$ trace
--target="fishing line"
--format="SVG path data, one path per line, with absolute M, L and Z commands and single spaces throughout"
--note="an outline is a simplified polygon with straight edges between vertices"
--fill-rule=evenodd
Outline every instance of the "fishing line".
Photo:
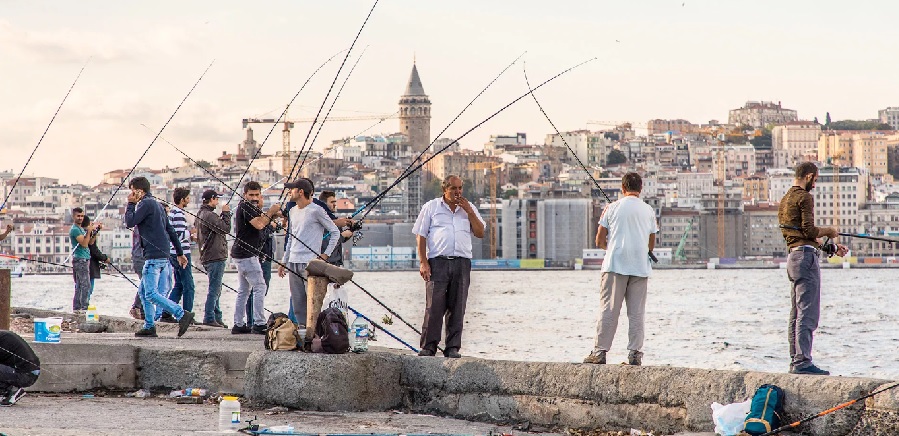
M 66 101 L 72 90 L 80 78 L 83 72 L 90 60 L 90 57 L 82 67 L 78 74 L 54 113 L 36 145 L 32 150 L 26 162 L 12 186 L 7 193 L 0 207 L 0 212 L 4 209 L 7 201 L 24 173 L 25 170 L 32 159 L 36 151 L 39 147 L 61 109 L 63 105 Z
M 41 260 L 3 254 L 0 254 L 0 257 L 4 257 L 14 259 L 19 261 L 36 262 L 34 263 L 46 264 L 71 269 L 75 269 L 71 265 L 56 263 L 48 261 Z M 122 275 L 121 277 L 131 281 L 128 277 L 112 264 L 107 264 L 111 266 Z M 107 271 L 107 275 L 114 277 L 120 277 L 115 274 L 109 273 Z M 41 275 L 39 274 L 33 274 L 36 275 Z

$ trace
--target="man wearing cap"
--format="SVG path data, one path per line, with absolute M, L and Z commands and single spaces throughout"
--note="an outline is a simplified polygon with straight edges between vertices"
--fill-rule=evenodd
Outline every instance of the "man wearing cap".
M 285 189 L 289 189 L 289 199 L 296 204 L 289 212 L 289 234 L 285 247 L 282 263 L 287 265 L 295 274 L 291 274 L 289 281 L 291 296 L 291 307 L 296 318 L 301 324 L 306 322 L 307 310 L 307 299 L 305 282 L 301 276 L 305 276 L 306 264 L 317 257 L 326 261 L 336 246 L 339 236 L 339 230 L 332 220 L 322 208 L 312 204 L 313 185 L 309 180 L 301 179 L 291 183 L 285 183 Z M 322 237 L 327 231 L 329 235 L 328 244 L 323 251 L 319 251 L 322 247 Z M 283 278 L 287 273 L 287 269 L 283 266 L 279 266 L 278 275 Z
M 231 215 L 230 208 L 227 203 L 222 205 L 220 214 L 216 214 L 215 210 L 219 203 L 219 194 L 212 190 L 206 190 L 202 195 L 202 205 L 199 212 L 196 224 L 197 228 L 197 236 L 200 254 L 200 261 L 208 275 L 209 286 L 204 311 L 203 325 L 227 328 L 223 321 L 220 303 L 223 276 L 228 255 L 228 249 L 226 237 L 231 231 Z

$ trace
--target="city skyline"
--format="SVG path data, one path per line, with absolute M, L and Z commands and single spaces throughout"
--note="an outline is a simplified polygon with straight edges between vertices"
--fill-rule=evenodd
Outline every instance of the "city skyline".
M 893 47 L 897 31 L 887 23 L 899 5 L 881 5 L 882 13 L 847 9 L 830 1 L 733 5 L 709 1 L 647 1 L 637 5 L 570 2 L 565 9 L 548 9 L 542 2 L 436 4 L 408 1 L 381 2 L 376 8 L 341 76 L 345 74 L 366 45 L 368 49 L 341 95 L 332 117 L 394 113 L 414 59 L 433 105 L 432 135 L 436 135 L 474 95 L 514 58 L 524 51 L 532 84 L 593 56 L 596 60 L 560 78 L 536 94 L 560 130 L 608 127 L 585 124 L 589 120 L 645 122 L 652 118 L 683 118 L 695 123 L 727 119 L 727 112 L 751 100 L 781 101 L 784 106 L 798 111 L 800 119 L 822 118 L 828 110 L 834 119 L 874 119 L 879 109 L 899 104 L 899 92 L 892 87 L 891 63 L 881 55 Z M 64 183 L 96 184 L 105 171 L 131 167 L 155 135 L 140 124 L 159 129 L 210 60 L 217 62 L 162 135 L 196 159 L 212 159 L 223 151 L 233 152 L 244 136 L 239 120 L 251 116 L 276 117 L 316 66 L 351 42 L 373 2 L 353 1 L 331 4 L 277 2 L 266 8 L 246 9 L 233 2 L 181 2 L 61 4 L 0 1 L 0 54 L 7 60 L 0 91 L 4 134 L 0 141 L 5 170 L 19 172 L 82 64 L 93 58 L 25 173 L 56 176 Z M 480 149 L 491 134 L 527 133 L 534 144 L 553 131 L 531 101 L 525 99 L 461 141 L 463 147 Z M 519 61 L 444 136 L 457 136 L 526 91 Z M 292 107 L 291 118 L 314 116 L 337 70 L 342 55 L 321 71 Z M 316 142 L 317 151 L 339 137 L 350 136 L 373 124 L 368 122 L 328 122 Z M 181 162 L 181 156 L 162 140 L 157 142 L 140 165 L 159 168 Z M 367 134 L 398 132 L 398 121 L 388 119 Z M 276 131 L 264 146 L 263 154 L 280 150 L 280 134 Z M 302 144 L 307 125 L 299 125 L 292 136 L 295 150 Z M 256 128 L 260 143 L 271 126 Z

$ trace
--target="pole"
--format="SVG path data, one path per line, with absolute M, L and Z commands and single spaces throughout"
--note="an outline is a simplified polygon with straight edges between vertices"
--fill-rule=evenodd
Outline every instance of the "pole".
M 11 275 L 9 269 L 0 269 L 0 330 L 10 330 L 11 289 Z

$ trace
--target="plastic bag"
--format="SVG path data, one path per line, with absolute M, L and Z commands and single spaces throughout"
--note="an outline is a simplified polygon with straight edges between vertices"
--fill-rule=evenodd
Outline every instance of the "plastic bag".
M 343 313 L 348 325 L 350 322 L 348 312 L 348 295 L 345 288 L 333 282 L 327 285 L 327 290 L 323 302 L 321 311 L 323 311 L 329 308 L 334 307 L 340 310 Z
M 752 399 L 749 399 L 743 402 L 724 405 L 715 402 L 711 406 L 713 412 L 712 415 L 715 426 L 714 430 L 716 434 L 724 436 L 735 436 L 744 430 L 746 416 L 750 413 Z

